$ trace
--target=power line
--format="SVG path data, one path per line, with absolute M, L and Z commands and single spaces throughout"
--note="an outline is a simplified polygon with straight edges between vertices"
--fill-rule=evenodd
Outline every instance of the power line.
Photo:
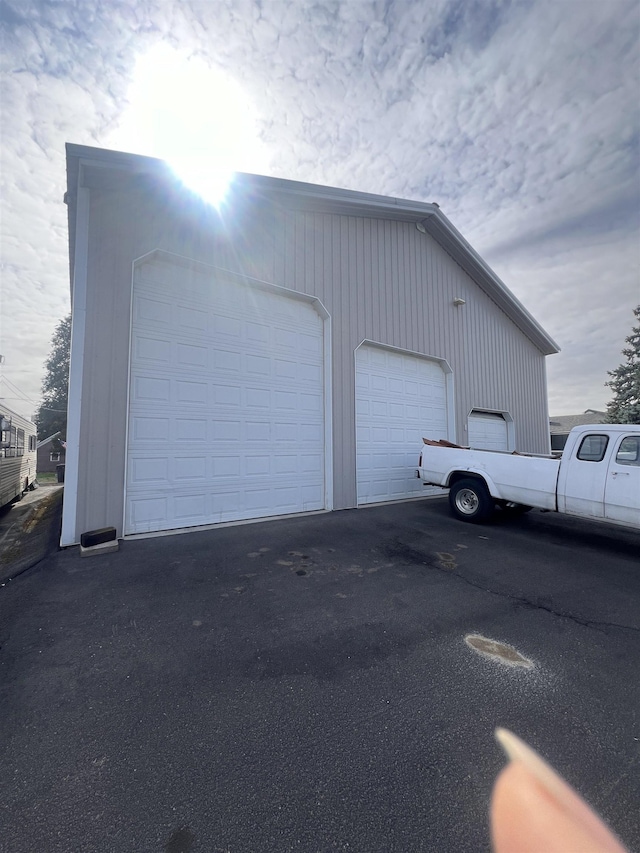
M 27 396 L 23 391 L 4 375 L 0 376 L 0 381 L 4 382 L 16 393 L 22 395 L 17 397 L 4 397 L 0 398 L 6 400 L 16 400 L 29 403 L 41 410 L 56 413 L 66 414 L 67 410 L 54 409 L 37 403 Z
M 10 389 L 19 394 L 24 396 L 12 397 L 3 397 L 0 399 L 9 400 L 16 400 L 29 403 L 41 410 L 56 413 L 66 414 L 67 410 L 61 410 L 48 407 L 39 404 L 30 398 L 19 388 L 5 376 L 1 376 L 2 381 L 6 382 Z
M 2 375 L 0 379 L 4 382 L 16 393 L 23 396 L 16 398 L 11 399 L 22 399 L 26 402 L 28 402 L 34 405 L 38 405 L 34 401 L 27 396 L 26 393 L 16 386 L 6 375 Z

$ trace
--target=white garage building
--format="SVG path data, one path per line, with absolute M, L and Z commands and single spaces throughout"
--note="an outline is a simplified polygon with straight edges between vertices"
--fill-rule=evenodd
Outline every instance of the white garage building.
M 125 536 L 421 497 L 427 492 L 413 476 L 422 437 L 444 438 L 479 448 L 549 452 L 545 357 L 558 347 L 443 215 L 438 206 L 251 175 L 238 175 L 220 213 L 183 188 L 160 160 L 68 144 L 67 154 L 71 281 L 73 323 L 62 545 L 76 544 L 84 531 L 110 525 Z

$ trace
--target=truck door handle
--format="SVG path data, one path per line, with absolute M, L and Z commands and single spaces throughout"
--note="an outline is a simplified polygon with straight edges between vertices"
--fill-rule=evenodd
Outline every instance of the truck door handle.
M 623 476 L 629 476 L 629 472 L 621 472 L 615 471 L 613 472 L 612 473 L 612 477 Z

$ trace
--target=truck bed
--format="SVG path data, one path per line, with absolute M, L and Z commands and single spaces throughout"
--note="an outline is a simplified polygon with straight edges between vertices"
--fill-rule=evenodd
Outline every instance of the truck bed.
M 426 483 L 449 488 L 451 473 L 466 471 L 483 477 L 493 498 L 543 509 L 556 510 L 556 487 L 561 460 L 556 458 L 515 454 L 499 451 L 475 450 L 425 440 L 418 475 Z

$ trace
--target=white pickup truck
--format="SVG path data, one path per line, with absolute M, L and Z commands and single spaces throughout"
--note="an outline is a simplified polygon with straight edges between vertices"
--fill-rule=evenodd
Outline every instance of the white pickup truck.
M 425 439 L 416 475 L 424 484 L 449 488 L 449 505 L 456 518 L 471 522 L 479 522 L 489 519 L 497 505 L 513 513 L 524 512 L 534 507 L 640 529 L 640 426 L 598 424 L 580 426 L 571 430 L 561 458 L 464 448 L 444 442 Z

